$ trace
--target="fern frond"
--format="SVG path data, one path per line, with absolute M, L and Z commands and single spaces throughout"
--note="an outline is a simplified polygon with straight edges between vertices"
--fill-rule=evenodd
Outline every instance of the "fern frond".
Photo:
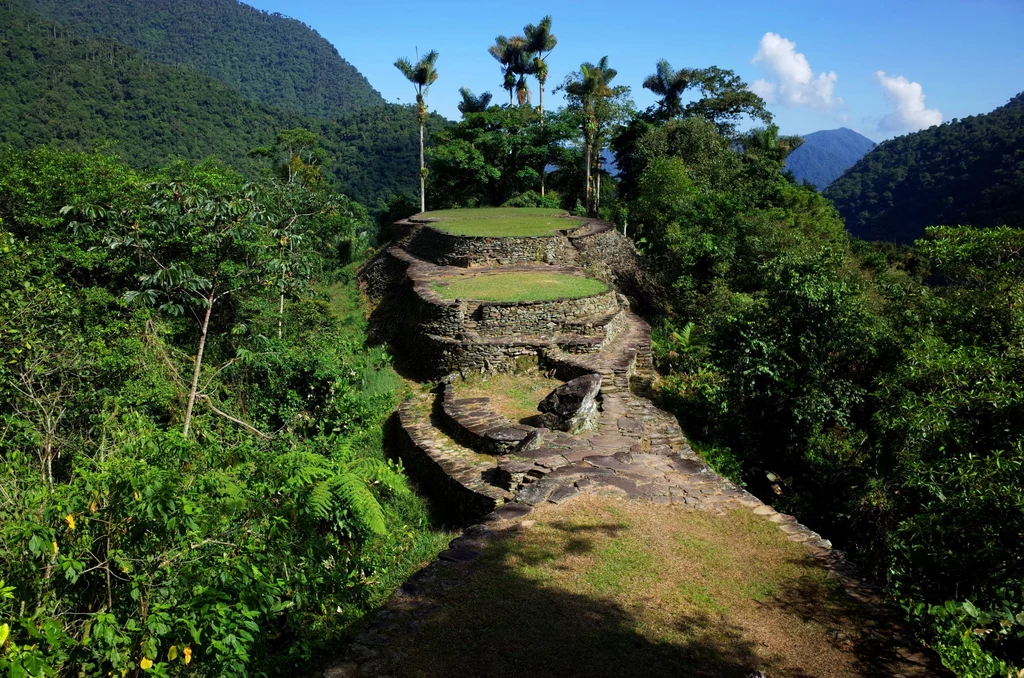
M 369 482 L 376 482 L 396 494 L 407 494 L 409 489 L 404 476 L 386 461 L 372 458 L 364 458 L 352 462 L 348 465 L 352 472 Z
M 378 501 L 364 480 L 355 473 L 341 473 L 334 477 L 330 483 L 335 494 L 350 512 L 355 520 L 363 527 L 376 534 L 381 535 L 386 533 L 386 528 L 383 509 Z

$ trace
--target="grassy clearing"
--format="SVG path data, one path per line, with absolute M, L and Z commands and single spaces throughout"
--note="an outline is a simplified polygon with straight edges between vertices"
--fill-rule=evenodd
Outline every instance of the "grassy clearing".
M 592 296 L 607 291 L 607 285 L 597 280 L 574 275 L 540 272 L 512 272 L 459 277 L 442 282 L 434 282 L 433 287 L 443 298 L 454 299 L 467 299 L 502 302 L 531 301 L 545 301 L 566 298 L 578 298 Z
M 514 421 L 526 423 L 538 414 L 537 406 L 541 400 L 563 382 L 546 377 L 539 371 L 535 370 L 516 374 L 499 374 L 482 377 L 475 376 L 467 380 L 454 382 L 457 398 L 489 397 L 494 411 Z
M 485 237 L 524 237 L 549 236 L 560 230 L 571 228 L 582 224 L 584 220 L 565 218 L 568 213 L 557 209 L 535 208 L 482 208 L 478 209 L 466 209 L 444 210 L 424 213 L 422 217 L 441 220 L 431 225 L 435 228 L 455 235 Z
M 492 217 L 434 222 L 432 227 L 454 235 L 482 237 L 526 237 L 549 236 L 560 230 L 573 228 L 582 224 L 584 220 L 560 218 L 556 216 L 546 217 Z
M 517 218 L 524 217 L 555 217 L 569 214 L 565 211 L 560 209 L 542 208 L 517 208 L 494 207 L 490 208 L 458 209 L 439 210 L 427 212 L 420 215 L 422 218 L 452 220 L 457 219 L 469 219 L 503 217 Z
M 439 613 L 428 621 L 420 633 L 402 640 L 408 653 L 398 676 L 704 676 L 744 678 L 757 669 L 775 678 L 783 677 L 893 675 L 887 640 L 867 633 L 866 610 L 850 599 L 799 546 L 787 541 L 775 526 L 745 511 L 722 516 L 590 496 L 560 506 L 539 506 L 530 517 L 537 524 L 490 543 L 479 562 L 456 575 L 463 585 L 448 592 Z

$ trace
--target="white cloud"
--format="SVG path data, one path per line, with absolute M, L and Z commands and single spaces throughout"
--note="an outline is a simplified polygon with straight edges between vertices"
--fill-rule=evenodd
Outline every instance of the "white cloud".
M 763 98 L 766 102 L 797 106 L 806 106 L 817 109 L 829 109 L 842 103 L 842 99 L 835 97 L 834 93 L 837 76 L 835 72 L 822 72 L 815 76 L 805 55 L 796 51 L 796 44 L 773 32 L 768 32 L 762 37 L 758 51 L 751 62 L 757 64 L 762 64 L 775 78 L 774 82 L 762 79 L 755 81 L 750 89 Z
M 879 131 L 888 133 L 899 132 L 912 132 L 943 123 L 943 118 L 941 111 L 937 109 L 927 109 L 925 105 L 925 96 L 920 83 L 910 81 L 902 76 L 888 76 L 884 71 L 878 70 L 875 75 L 890 100 L 896 105 L 896 111 L 882 118 L 879 124 Z

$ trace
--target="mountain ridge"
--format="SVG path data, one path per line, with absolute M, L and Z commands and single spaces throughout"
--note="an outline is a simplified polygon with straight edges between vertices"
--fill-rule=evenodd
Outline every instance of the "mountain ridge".
M 1024 227 L 1024 96 L 1023 92 L 991 112 L 956 120 L 883 142 L 859 161 L 828 187 L 824 194 L 832 200 L 845 220 L 849 232 L 862 239 L 908 243 L 923 236 L 925 227 L 935 225 L 968 225 L 980 227 L 1007 225 Z
M 182 159 L 195 162 L 214 156 L 250 177 L 268 170 L 264 162 L 249 154 L 255 149 L 272 145 L 279 130 L 302 126 L 316 133 L 330 157 L 324 175 L 335 188 L 372 209 L 380 209 L 392 194 L 413 193 L 417 180 L 416 162 L 418 146 L 415 112 L 412 107 L 385 103 L 328 119 L 300 116 L 247 98 L 216 79 L 192 67 L 167 65 L 148 59 L 137 50 L 108 38 L 84 38 L 76 31 L 25 9 L 17 0 L 0 4 L 0 143 L 23 149 L 45 144 L 63 150 L 104 150 L 118 155 L 135 168 L 152 169 Z M 446 123 L 442 117 L 431 114 L 428 131 Z
M 848 128 L 843 127 L 831 130 L 823 130 L 803 135 L 804 143 L 787 158 L 786 167 L 798 181 L 808 181 L 820 191 L 824 189 L 872 149 L 876 146 L 875 142 Z
M 385 104 L 385 100 L 356 68 L 340 56 L 335 46 L 306 24 L 282 15 L 265 12 L 235 0 L 176 0 L 172 3 L 150 0 L 26 0 L 26 8 L 41 16 L 61 23 L 85 37 L 107 37 L 136 49 L 150 59 L 164 64 L 192 66 L 252 99 L 294 114 L 333 119 L 350 112 Z

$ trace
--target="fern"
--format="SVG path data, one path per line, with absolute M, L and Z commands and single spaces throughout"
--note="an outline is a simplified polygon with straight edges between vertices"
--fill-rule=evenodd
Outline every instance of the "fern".
M 386 528 L 383 509 L 365 481 L 358 474 L 351 472 L 337 474 L 331 481 L 331 488 L 336 496 L 340 499 L 360 526 L 376 534 L 382 535 L 386 533 Z
M 383 460 L 358 456 L 348 440 L 335 441 L 332 437 L 321 442 L 334 443 L 335 459 L 320 454 L 303 451 L 292 451 L 278 458 L 288 474 L 284 483 L 289 494 L 294 497 L 299 511 L 320 520 L 329 520 L 333 515 L 340 528 L 345 527 L 346 514 L 351 517 L 352 527 L 377 534 L 386 534 L 384 511 L 372 488 L 375 483 L 398 495 L 410 492 L 403 476 L 394 466 Z

